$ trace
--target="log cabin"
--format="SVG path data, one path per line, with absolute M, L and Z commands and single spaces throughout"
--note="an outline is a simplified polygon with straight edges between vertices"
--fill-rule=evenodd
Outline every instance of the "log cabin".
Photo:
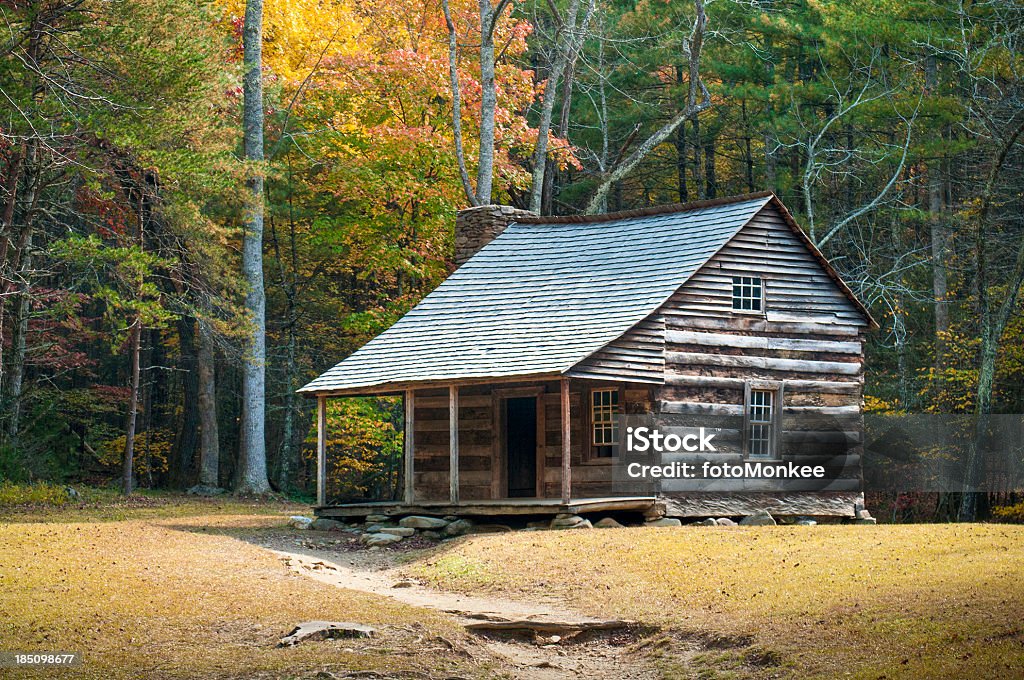
M 853 517 L 863 505 L 861 466 L 865 334 L 878 324 L 773 193 L 760 193 L 708 201 L 592 216 L 544 217 L 506 206 L 479 206 L 460 211 L 455 224 L 455 272 L 395 324 L 299 391 L 317 399 L 318 453 L 317 515 L 328 517 L 418 514 L 470 516 L 624 511 L 679 517 L 737 516 L 766 508 L 775 515 Z M 780 479 L 770 484 L 697 491 L 667 480 L 640 493 L 622 494 L 613 481 L 622 414 L 652 414 L 731 419 L 735 441 L 719 454 L 733 460 L 828 462 L 839 472 L 814 491 L 796 489 Z M 371 395 L 401 396 L 404 402 L 404 455 L 396 497 L 340 504 L 329 499 L 325 440 L 327 399 Z

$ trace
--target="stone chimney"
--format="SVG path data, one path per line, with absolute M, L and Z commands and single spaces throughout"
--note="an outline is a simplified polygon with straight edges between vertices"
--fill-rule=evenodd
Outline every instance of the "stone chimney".
M 459 210 L 456 217 L 455 236 L 455 266 L 459 267 L 505 230 L 507 226 L 519 218 L 536 216 L 534 212 L 501 205 L 485 205 Z

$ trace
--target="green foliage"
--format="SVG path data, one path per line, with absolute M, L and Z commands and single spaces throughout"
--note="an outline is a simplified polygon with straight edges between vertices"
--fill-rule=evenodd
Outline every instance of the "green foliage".
M 136 244 L 121 245 L 114 243 L 105 243 L 96 233 L 85 236 L 73 235 L 52 244 L 51 253 L 54 258 L 76 272 L 86 273 L 85 282 L 81 289 L 103 305 L 103 315 L 112 326 L 111 339 L 115 348 L 121 344 L 130 319 L 138 318 L 145 327 L 160 327 L 175 317 L 163 304 L 164 296 L 155 279 L 158 269 L 173 267 L 171 261 Z

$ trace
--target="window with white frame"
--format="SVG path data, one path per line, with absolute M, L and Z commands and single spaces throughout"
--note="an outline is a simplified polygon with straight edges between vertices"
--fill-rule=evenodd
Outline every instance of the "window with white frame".
M 770 457 L 773 453 L 772 449 L 774 413 L 773 392 L 766 390 L 751 390 L 749 403 L 747 407 L 749 424 L 748 441 L 748 455 L 754 457 Z
M 615 388 L 610 389 L 596 389 L 591 391 L 591 421 L 593 456 L 601 458 L 614 457 L 618 436 L 619 389 Z
M 738 311 L 761 311 L 763 307 L 763 286 L 761 277 L 745 276 L 734 276 L 732 280 L 732 309 Z

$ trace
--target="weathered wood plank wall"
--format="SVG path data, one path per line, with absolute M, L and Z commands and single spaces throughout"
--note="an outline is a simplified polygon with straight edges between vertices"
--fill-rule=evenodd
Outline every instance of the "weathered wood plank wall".
M 492 483 L 501 459 L 497 448 L 501 443 L 495 433 L 494 389 L 506 390 L 537 385 L 537 383 L 503 383 L 497 389 L 490 386 L 462 386 L 459 391 L 459 497 L 463 500 L 495 499 Z M 414 409 L 414 494 L 418 501 L 443 501 L 449 497 L 449 395 L 447 389 L 415 390 Z M 585 431 L 586 416 L 583 394 L 593 384 L 575 380 L 570 383 L 572 486 L 572 497 L 603 496 L 611 493 L 611 468 L 607 461 L 588 461 L 584 451 L 590 441 L 589 433 Z M 543 382 L 544 435 L 538 442 L 544 460 L 542 497 L 558 499 L 561 495 L 561 415 L 559 382 Z M 624 389 L 626 408 L 634 412 L 649 409 L 653 403 L 650 387 L 635 384 Z
M 576 378 L 588 378 L 600 380 L 619 380 L 646 383 L 662 383 L 665 367 L 665 323 L 661 315 L 656 313 L 638 324 L 625 334 L 600 350 L 573 368 L 567 375 Z
M 715 444 L 738 460 L 742 445 L 745 389 L 763 389 L 782 392 L 781 435 L 777 443 L 783 459 L 815 464 L 824 463 L 844 469 L 833 491 L 859 491 L 862 443 L 863 337 L 867 322 L 794 235 L 773 206 L 767 207 L 678 291 L 660 310 L 666 324 L 666 383 L 656 389 L 659 411 L 678 415 L 689 424 L 726 428 Z M 736 276 L 760 276 L 764 283 L 764 312 L 739 313 L 732 310 L 732 278 Z M 794 484 L 781 480 L 772 486 L 783 492 Z M 666 483 L 662 490 L 672 491 L 673 483 Z

